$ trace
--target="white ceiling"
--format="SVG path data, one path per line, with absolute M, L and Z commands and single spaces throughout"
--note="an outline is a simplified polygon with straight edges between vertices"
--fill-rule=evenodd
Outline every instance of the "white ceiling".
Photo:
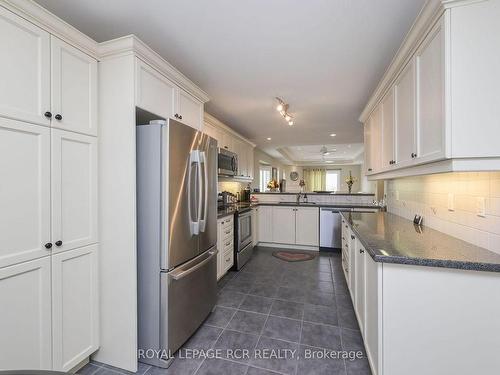
M 287 146 L 276 149 L 281 155 L 280 159 L 286 160 L 292 164 L 300 166 L 329 163 L 338 164 L 359 164 L 361 161 L 364 148 L 363 143 L 355 143 L 351 144 L 325 144 L 317 145 L 295 146 Z M 321 151 L 323 145 L 327 149 L 328 155 L 323 155 Z
M 321 145 L 332 131 L 337 134 L 335 141 L 341 144 L 362 142 L 362 128 L 356 119 L 426 0 L 259 0 L 245 1 L 223 0 L 90 0 L 78 1 L 56 0 L 36 0 L 43 6 L 99 42 L 134 33 L 208 93 L 211 98 L 206 110 L 253 141 L 272 156 L 281 157 L 276 149 L 284 146 L 307 145 Z M 295 126 L 289 127 L 275 109 L 274 96 L 282 96 L 290 105 L 290 111 L 295 117 Z

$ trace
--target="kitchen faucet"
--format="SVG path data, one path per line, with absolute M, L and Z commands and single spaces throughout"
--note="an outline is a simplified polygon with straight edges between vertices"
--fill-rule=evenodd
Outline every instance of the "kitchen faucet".
M 300 191 L 297 195 L 296 199 L 296 203 L 299 204 L 300 204 L 300 199 L 302 194 Z

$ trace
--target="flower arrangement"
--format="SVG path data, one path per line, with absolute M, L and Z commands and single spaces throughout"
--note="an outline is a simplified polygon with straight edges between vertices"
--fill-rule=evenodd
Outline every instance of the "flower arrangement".
M 303 179 L 302 178 L 299 182 L 299 186 L 302 192 L 305 188 L 305 180 Z
M 347 177 L 345 181 L 348 187 L 349 195 L 352 191 L 352 187 L 355 182 L 357 182 L 358 179 L 352 176 L 352 174 L 350 170 L 349 172 L 349 177 Z
M 274 179 L 273 179 L 268 182 L 267 187 L 268 188 L 272 191 L 277 191 L 275 190 L 279 188 L 279 182 Z

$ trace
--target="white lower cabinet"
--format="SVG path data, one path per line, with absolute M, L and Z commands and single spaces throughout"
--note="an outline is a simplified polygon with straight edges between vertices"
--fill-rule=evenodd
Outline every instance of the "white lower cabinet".
M 217 229 L 217 248 L 218 252 L 217 257 L 217 279 L 221 279 L 234 264 L 234 216 L 227 216 L 218 220 Z
M 258 221 L 257 228 L 258 242 L 273 242 L 273 230 L 274 226 L 273 219 L 273 206 L 259 206 L 257 216 Z
M 365 253 L 364 259 L 365 281 L 365 288 L 364 292 L 365 296 L 365 304 L 364 339 L 366 344 L 367 354 L 374 369 L 378 369 L 379 365 L 379 347 L 382 347 L 379 343 L 381 336 L 379 335 L 382 315 L 382 302 L 380 298 L 379 292 L 382 286 L 382 268 L 381 264 L 374 261 L 369 254 Z
M 53 349 L 53 368 L 62 371 L 69 371 L 81 361 L 97 350 L 99 343 L 98 276 L 98 245 L 91 245 L 85 247 L 59 253 L 52 256 L 52 321 Z
M 364 333 L 365 311 L 365 262 L 366 252 L 360 241 L 356 239 L 355 244 L 354 267 L 355 265 L 355 296 L 354 305 L 358 320 L 361 332 Z
M 318 208 L 314 207 L 303 207 L 296 209 L 296 224 L 295 243 L 299 245 L 312 246 L 319 246 L 319 213 Z
M 272 234 L 272 242 L 276 243 L 291 244 L 295 244 L 295 229 L 296 221 L 295 208 L 291 207 L 272 207 L 272 220 L 274 224 Z
M 0 269 L 0 351 L 0 370 L 31 369 L 48 370 L 52 369 L 51 318 L 51 272 L 50 255 L 46 257 L 14 265 Z

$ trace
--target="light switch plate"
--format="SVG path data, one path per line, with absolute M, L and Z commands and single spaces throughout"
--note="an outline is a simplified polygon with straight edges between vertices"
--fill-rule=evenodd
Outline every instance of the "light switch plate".
M 395 197 L 396 201 L 399 201 L 400 200 L 399 196 L 399 192 L 397 189 L 395 192 Z
M 454 205 L 454 194 L 452 193 L 448 193 L 448 211 L 453 211 L 455 210 Z
M 485 217 L 486 214 L 485 209 L 485 198 L 483 197 L 477 197 L 476 200 L 476 210 L 477 216 L 484 217 Z

